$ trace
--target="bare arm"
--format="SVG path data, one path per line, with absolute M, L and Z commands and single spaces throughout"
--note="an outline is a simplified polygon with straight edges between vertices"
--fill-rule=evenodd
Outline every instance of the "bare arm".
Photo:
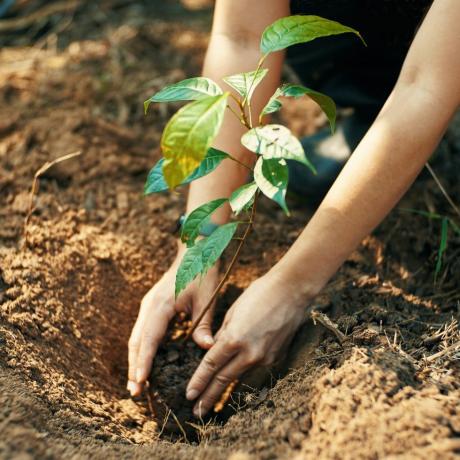
M 224 87 L 223 77 L 242 72 L 255 70 L 260 57 L 259 44 L 262 33 L 266 27 L 277 19 L 289 14 L 289 2 L 285 0 L 264 0 L 264 9 L 256 2 L 241 0 L 218 0 L 216 6 L 211 37 L 204 64 L 203 75 L 212 78 Z M 193 183 L 190 188 L 187 206 L 187 213 L 211 199 L 227 197 L 238 187 L 246 182 L 249 173 L 245 168 L 230 160 L 225 160 L 215 172 Z M 229 153 L 246 164 L 251 165 L 255 157 L 253 153 L 247 151 L 242 147 L 240 139 L 245 129 L 231 113 L 227 112 L 222 129 L 215 142 L 215 147 Z M 269 56 L 264 66 L 269 69 L 269 73 L 255 92 L 252 105 L 253 119 L 256 120 L 265 103 L 274 92 L 279 83 L 283 57 L 282 52 Z M 228 219 L 230 210 L 227 206 L 213 215 L 214 222 L 223 223 Z
M 411 185 L 435 148 L 460 104 L 460 35 L 457 28 L 460 17 L 460 3 L 456 0 L 435 0 L 411 47 L 396 85 L 377 119 L 355 151 L 318 210 L 296 242 L 274 270 L 293 281 L 303 281 L 304 294 L 311 296 L 319 291 L 357 245 L 385 217 Z M 296 267 L 302 267 L 302 271 L 297 271 Z
M 456 0 L 435 0 L 433 5 L 410 49 L 397 84 L 377 119 L 352 156 L 321 205 L 299 238 L 282 259 L 263 277 L 255 281 L 231 307 L 217 336 L 217 342 L 207 353 L 188 385 L 188 399 L 198 399 L 194 410 L 197 415 L 207 412 L 229 383 L 253 365 L 260 363 L 271 364 L 279 349 L 291 338 L 301 322 L 305 307 L 322 288 L 354 248 L 387 214 L 410 186 L 438 143 L 460 103 L 460 62 L 458 25 L 460 21 L 460 2 Z

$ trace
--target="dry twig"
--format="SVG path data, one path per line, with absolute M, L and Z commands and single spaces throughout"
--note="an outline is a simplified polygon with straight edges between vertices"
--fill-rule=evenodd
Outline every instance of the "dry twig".
M 35 209 L 33 204 L 34 198 L 38 190 L 39 180 L 40 176 L 44 174 L 47 171 L 53 166 L 57 164 L 80 155 L 81 155 L 82 151 L 75 151 L 77 152 L 70 153 L 55 159 L 47 162 L 35 173 L 31 189 L 29 200 L 29 205 L 27 214 L 24 223 L 24 233 L 26 237 L 27 235 L 26 230 L 31 216 Z
M 312 319 L 315 326 L 317 322 L 323 326 L 327 329 L 335 334 L 341 344 L 342 344 L 348 340 L 348 337 L 339 330 L 338 327 L 326 314 L 313 310 L 311 314 Z

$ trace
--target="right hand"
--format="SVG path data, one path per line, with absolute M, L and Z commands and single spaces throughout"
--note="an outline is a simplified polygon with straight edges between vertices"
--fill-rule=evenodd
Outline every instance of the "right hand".
M 165 335 L 170 321 L 178 312 L 184 312 L 190 315 L 193 321 L 197 318 L 210 299 L 214 290 L 218 283 L 218 266 L 216 265 L 210 269 L 203 279 L 197 279 L 186 288 L 175 301 L 174 293 L 176 273 L 185 252 L 185 248 L 181 248 L 175 260 L 170 268 L 163 276 L 147 293 L 142 300 L 139 313 L 129 340 L 129 367 L 127 388 L 132 396 L 137 396 L 141 394 L 143 387 L 149 376 L 154 358 L 158 348 Z M 208 349 L 214 344 L 214 340 L 211 329 L 212 315 L 212 307 L 202 319 L 199 325 L 195 330 L 192 337 L 197 344 L 204 349 Z

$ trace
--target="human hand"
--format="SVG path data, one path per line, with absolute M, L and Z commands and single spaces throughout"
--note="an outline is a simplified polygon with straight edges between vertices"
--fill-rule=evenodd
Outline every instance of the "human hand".
M 232 306 L 227 313 L 222 326 L 215 337 L 216 341 L 204 357 L 188 384 L 186 396 L 189 400 L 197 400 L 194 409 L 195 416 L 202 416 L 208 412 L 231 382 L 256 364 L 269 365 L 274 362 L 278 354 L 290 341 L 303 320 L 308 301 L 278 277 L 269 273 L 251 284 Z
M 174 262 L 170 268 L 163 276 L 147 293 L 142 300 L 138 317 L 132 331 L 129 341 L 129 352 L 128 356 L 129 366 L 127 388 L 132 396 L 137 396 L 142 392 L 143 386 L 147 380 L 159 345 L 164 337 L 171 319 L 179 312 L 185 312 L 189 314 L 193 322 L 207 304 L 218 282 L 218 265 L 213 266 L 202 280 L 197 280 L 188 286 L 179 296 L 176 301 L 174 293 L 176 273 L 186 249 L 181 248 Z M 200 347 L 208 349 L 213 345 L 214 341 L 211 330 L 212 312 L 212 307 L 205 315 L 194 332 L 192 337 Z

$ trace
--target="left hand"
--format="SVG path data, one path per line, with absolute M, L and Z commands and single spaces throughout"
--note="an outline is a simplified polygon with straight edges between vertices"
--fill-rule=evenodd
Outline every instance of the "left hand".
M 228 385 L 242 374 L 255 365 L 269 365 L 274 362 L 279 351 L 289 343 L 305 316 L 305 309 L 308 303 L 295 288 L 279 278 L 268 273 L 251 284 L 227 312 L 222 326 L 215 336 L 216 342 L 206 354 L 188 384 L 186 395 L 189 400 L 197 400 L 194 409 L 195 416 L 202 416 L 208 412 L 218 400 Z

